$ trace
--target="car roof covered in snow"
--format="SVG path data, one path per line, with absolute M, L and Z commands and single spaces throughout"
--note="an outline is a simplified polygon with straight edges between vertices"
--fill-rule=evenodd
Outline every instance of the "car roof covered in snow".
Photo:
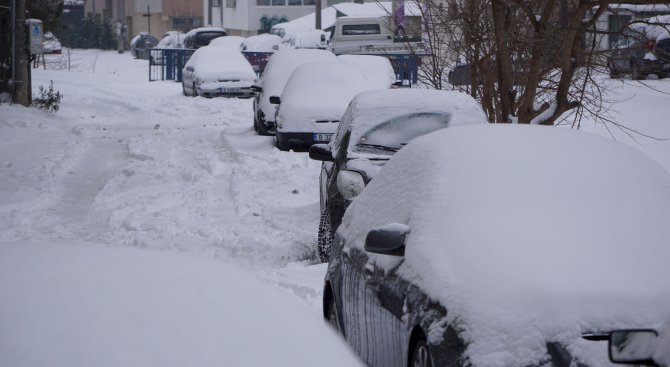
M 273 46 L 278 45 L 282 42 L 282 38 L 276 35 L 272 34 L 258 34 L 260 35 L 251 36 L 246 38 L 243 43 L 243 47 L 244 51 L 257 52 L 274 52 Z
M 670 247 L 667 242 L 670 237 L 670 177 L 667 171 L 634 148 L 580 131 L 540 126 L 479 124 L 443 129 L 415 139 L 393 156 L 371 183 L 349 206 L 338 232 L 349 240 L 346 246 L 362 248 L 368 231 L 394 222 L 410 227 L 404 258 L 370 254 L 370 261 L 413 282 L 448 309 L 448 318 L 468 344 L 465 357 L 475 366 L 517 366 L 536 365 L 547 356 L 546 343 L 555 341 L 565 346 L 577 360 L 588 365 L 608 365 L 606 345 L 585 341 L 580 336 L 585 332 L 605 332 L 618 328 L 657 327 L 668 315 L 670 300 Z
M 341 55 L 337 58 L 342 62 L 353 65 L 362 70 L 371 85 L 381 89 L 388 88 L 396 82 L 396 76 L 392 65 L 388 58 L 382 56 L 368 55 Z
M 211 40 L 209 45 L 217 47 L 223 47 L 235 50 L 240 51 L 245 38 L 240 36 L 227 36 L 223 37 L 219 37 Z
M 210 46 L 206 46 L 197 49 L 187 63 L 186 66 L 193 66 L 199 78 L 206 79 L 233 78 L 239 78 L 245 80 L 252 80 L 256 79 L 256 75 L 252 67 L 245 57 L 238 51 L 224 47 Z

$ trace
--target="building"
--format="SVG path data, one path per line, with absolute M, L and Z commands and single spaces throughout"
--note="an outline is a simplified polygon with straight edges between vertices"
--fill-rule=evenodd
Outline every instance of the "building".
M 602 16 L 598 18 L 596 25 L 598 31 L 603 32 L 603 36 L 599 40 L 599 49 L 606 50 L 613 48 L 618 43 L 621 36 L 620 32 L 632 21 L 643 19 L 658 15 L 670 14 L 670 5 L 652 4 L 640 4 L 636 5 L 630 4 L 614 4 L 609 6 L 608 10 L 604 12 Z
M 127 28 L 127 34 L 129 38 L 141 32 L 147 32 L 159 39 L 169 30 L 179 30 L 186 31 L 203 25 L 203 0 L 86 0 L 85 11 L 87 17 L 113 24 L 124 24 Z

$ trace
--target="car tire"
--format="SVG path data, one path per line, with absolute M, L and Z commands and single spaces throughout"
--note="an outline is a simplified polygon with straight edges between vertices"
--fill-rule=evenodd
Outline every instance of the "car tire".
M 339 311 L 334 296 L 329 298 L 331 298 L 328 306 L 327 319 L 328 322 L 338 334 L 344 336 L 344 334 L 340 318 Z
M 411 349 L 411 352 L 409 361 L 410 361 L 409 365 L 412 367 L 432 367 L 433 365 L 431 356 L 425 338 L 422 336 L 414 342 L 414 344 Z
M 321 214 L 319 225 L 318 234 L 317 249 L 320 261 L 323 263 L 329 262 L 332 246 L 333 239 L 330 212 L 327 207 Z

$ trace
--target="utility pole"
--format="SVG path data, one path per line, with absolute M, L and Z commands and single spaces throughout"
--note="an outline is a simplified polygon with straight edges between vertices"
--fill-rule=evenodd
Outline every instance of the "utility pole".
M 148 3 L 147 8 L 147 12 L 141 15 L 144 17 L 147 17 L 148 23 L 148 33 L 151 34 L 150 24 L 151 16 L 150 10 L 150 6 Z
M 30 106 L 32 101 L 30 78 L 30 63 L 28 59 L 27 38 L 26 13 L 26 5 L 25 0 L 13 0 L 12 29 L 13 36 L 12 41 L 12 90 L 13 102 L 26 106 Z
M 92 0 L 92 13 L 93 21 L 96 22 L 96 1 L 98 0 Z

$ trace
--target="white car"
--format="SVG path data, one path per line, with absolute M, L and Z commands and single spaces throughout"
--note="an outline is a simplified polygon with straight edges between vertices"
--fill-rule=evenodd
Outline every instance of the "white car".
M 280 150 L 301 149 L 308 149 L 312 144 L 328 142 L 335 131 L 339 122 L 349 103 L 356 94 L 366 90 L 378 89 L 370 84 L 361 70 L 357 67 L 337 61 L 304 64 L 296 69 L 288 80 L 280 98 L 272 98 L 271 101 L 280 103 L 276 117 L 276 145 Z
M 250 98 L 254 96 L 251 86 L 257 81 L 257 77 L 247 59 L 238 51 L 228 49 L 224 47 L 207 46 L 197 49 L 186 64 L 182 72 L 183 79 L 182 83 L 184 96 L 227 97 Z
M 257 92 L 254 102 L 254 129 L 261 135 L 266 135 L 275 130 L 275 116 L 277 105 L 270 102 L 270 97 L 273 96 L 279 97 L 292 73 L 301 65 L 312 62 L 337 61 L 337 57 L 332 53 L 324 50 L 306 49 L 286 49 L 278 51 L 271 56 L 258 82 L 254 87 Z
M 58 39 L 54 36 L 52 32 L 45 32 L 43 36 L 43 54 L 59 54 L 62 52 L 62 48 L 61 44 Z
M 282 43 L 282 38 L 276 35 L 270 34 L 260 34 L 246 38 L 243 44 L 242 49 L 243 51 L 252 52 L 273 52 L 277 50 L 279 45 Z

